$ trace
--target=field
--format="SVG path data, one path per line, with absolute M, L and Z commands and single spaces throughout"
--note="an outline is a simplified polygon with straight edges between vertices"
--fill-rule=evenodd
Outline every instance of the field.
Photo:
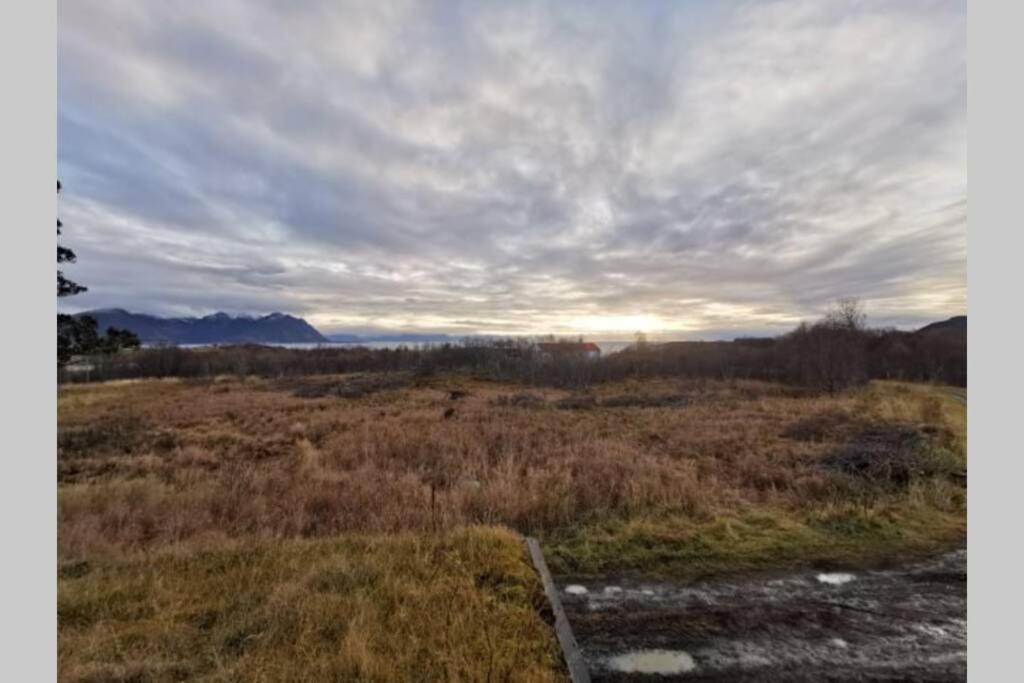
M 426 538 L 407 533 L 380 538 L 354 537 L 329 540 L 285 540 L 273 543 L 231 544 L 213 551 L 191 552 L 176 550 L 117 561 L 66 565 L 61 572 L 59 603 L 60 630 L 59 653 L 61 679 L 79 681 L 305 681 L 490 680 L 561 681 L 559 653 L 541 613 L 544 598 L 515 534 L 509 531 L 473 528 L 446 535 Z
M 832 396 L 774 384 L 744 381 L 649 380 L 606 383 L 585 394 L 481 381 L 455 374 L 427 378 L 391 373 L 288 379 L 146 380 L 63 386 L 59 398 L 58 511 L 60 654 L 62 680 L 242 680 L 405 679 L 412 670 L 431 680 L 549 680 L 562 676 L 538 590 L 515 532 L 537 535 L 555 573 L 635 573 L 683 579 L 788 566 L 873 564 L 937 551 L 964 543 L 966 494 L 966 408 L 940 387 L 879 382 Z M 285 666 L 289 659 L 302 658 L 303 667 Z

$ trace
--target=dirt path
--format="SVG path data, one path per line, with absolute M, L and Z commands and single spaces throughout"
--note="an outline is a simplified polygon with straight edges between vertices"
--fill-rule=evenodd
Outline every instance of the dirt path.
M 693 681 L 961 681 L 966 679 L 966 550 L 959 550 L 929 561 L 885 571 L 838 573 L 804 573 L 730 581 L 712 581 L 693 584 L 648 583 L 625 579 L 577 580 L 564 576 L 557 581 L 566 610 L 594 681 L 686 680 Z

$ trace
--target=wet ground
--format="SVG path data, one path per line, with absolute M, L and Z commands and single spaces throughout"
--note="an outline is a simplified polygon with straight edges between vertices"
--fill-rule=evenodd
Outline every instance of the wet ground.
M 560 596 L 594 681 L 963 681 L 966 677 L 966 550 L 959 550 L 931 560 L 895 569 L 864 572 L 809 572 L 734 580 L 679 584 L 624 579 L 558 577 Z

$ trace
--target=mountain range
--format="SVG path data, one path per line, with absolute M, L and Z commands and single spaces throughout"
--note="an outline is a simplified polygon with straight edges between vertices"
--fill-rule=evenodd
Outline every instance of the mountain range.
M 270 343 L 323 343 L 329 340 L 303 319 L 281 313 L 274 313 L 261 317 L 243 316 L 233 316 L 220 312 L 202 317 L 165 318 L 144 314 L 131 313 L 123 309 L 102 309 L 83 312 L 76 316 L 88 315 L 96 319 L 101 332 L 110 327 L 129 330 L 135 333 L 144 344 L 159 344 Z
M 400 333 L 369 335 L 338 333 L 325 336 L 302 318 L 278 312 L 263 316 L 233 316 L 220 312 L 202 317 L 164 318 L 146 314 L 132 313 L 123 309 L 115 308 L 86 311 L 75 315 L 89 315 L 97 320 L 99 332 L 103 332 L 109 327 L 129 330 L 135 333 L 144 344 L 218 344 L 261 343 L 277 344 L 288 343 L 341 343 L 358 344 L 374 342 L 409 343 L 439 343 L 455 341 L 459 339 L 446 334 Z M 966 338 L 967 316 L 956 316 L 949 319 L 929 324 L 917 330 L 915 334 Z

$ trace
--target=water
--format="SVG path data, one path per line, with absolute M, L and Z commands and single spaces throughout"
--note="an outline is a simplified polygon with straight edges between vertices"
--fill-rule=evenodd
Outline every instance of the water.
M 967 675 L 966 550 L 960 550 L 918 562 L 906 563 L 884 569 L 849 571 L 802 571 L 679 583 L 621 576 L 562 577 L 562 587 L 575 586 L 576 590 L 563 592 L 563 603 L 578 643 L 596 680 L 648 676 L 652 680 L 697 678 L 707 682 L 745 681 L 894 680 L 963 681 Z
M 346 342 L 329 342 L 291 343 L 259 342 L 260 346 L 267 346 L 291 349 L 308 350 L 322 348 L 359 348 L 382 349 L 394 349 L 403 348 L 420 350 L 442 345 L 440 342 L 406 342 L 392 341 Z M 200 343 L 202 344 L 177 344 L 178 348 L 204 348 L 216 346 L 225 346 L 231 344 Z M 148 344 L 143 346 L 152 346 Z
M 635 342 L 621 341 L 596 341 L 595 344 L 600 348 L 603 357 L 622 350 L 634 343 Z
M 293 349 L 342 348 L 396 349 L 401 348 L 421 350 L 440 346 L 447 342 L 375 341 L 367 341 L 363 342 L 326 342 L 304 343 L 279 343 L 261 342 L 261 345 Z M 600 348 L 602 355 L 606 356 L 624 349 L 634 342 L 624 341 L 595 341 L 594 343 Z M 178 344 L 178 348 L 201 348 L 213 346 L 218 344 Z M 456 340 L 447 343 L 459 344 Z M 143 346 L 152 346 L 150 343 Z
M 655 649 L 653 650 L 637 650 L 613 657 L 608 660 L 608 666 L 613 670 L 624 673 L 633 673 L 667 675 L 689 672 L 695 669 L 696 665 L 691 655 L 683 650 L 671 650 Z
M 832 585 L 841 585 L 849 582 L 855 579 L 854 575 L 847 573 L 826 573 L 822 574 L 818 574 L 816 578 L 821 583 Z

